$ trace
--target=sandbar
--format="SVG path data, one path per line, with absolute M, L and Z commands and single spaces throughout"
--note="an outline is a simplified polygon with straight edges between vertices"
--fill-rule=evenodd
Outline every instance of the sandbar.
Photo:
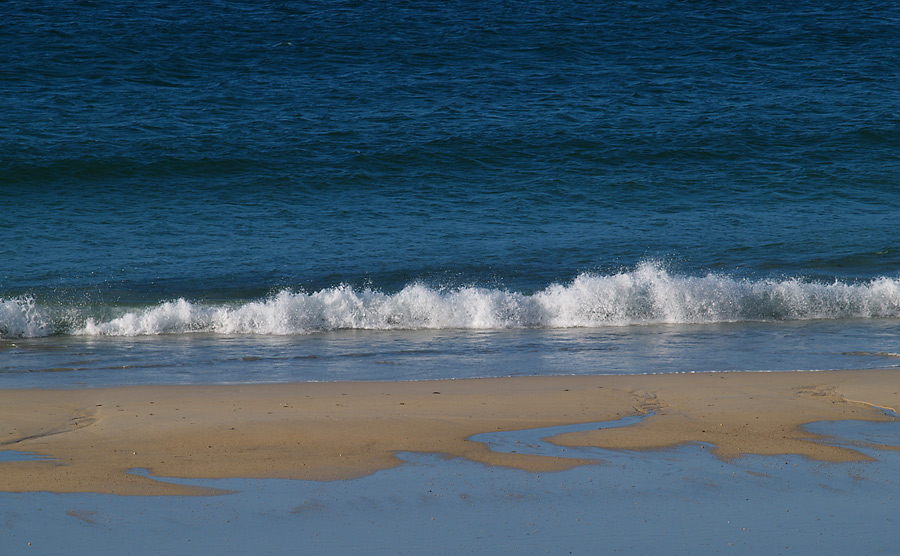
M 404 382 L 348 382 L 232 385 L 176 385 L 78 389 L 0 389 L 0 449 L 40 454 L 51 459 L 0 462 L 0 492 L 87 492 L 129 495 L 206 495 L 223 493 L 210 488 L 165 482 L 154 477 L 210 479 L 229 478 L 269 478 L 325 481 L 356 478 L 403 464 L 397 453 L 429 453 L 529 471 L 561 471 L 580 465 L 599 465 L 596 460 L 495 452 L 469 437 L 483 433 L 615 420 L 632 415 L 646 415 L 639 423 L 624 427 L 563 434 L 549 440 L 563 446 L 591 446 L 615 450 L 657 450 L 700 442 L 724 460 L 750 455 L 792 454 L 819 461 L 866 461 L 871 456 L 804 429 L 807 423 L 843 420 L 892 421 L 900 404 L 900 369 L 761 373 L 756 372 L 641 375 L 524 377 Z

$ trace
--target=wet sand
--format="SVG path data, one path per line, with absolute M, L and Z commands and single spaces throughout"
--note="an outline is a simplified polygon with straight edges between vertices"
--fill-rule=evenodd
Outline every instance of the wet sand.
M 551 440 L 561 446 L 590 446 L 614 450 L 654 450 L 702 442 L 723 460 L 749 455 L 792 454 L 815 461 L 868 461 L 867 446 L 840 445 L 803 427 L 807 423 L 845 420 L 890 421 L 900 404 L 900 369 L 814 372 L 542 377 L 382 383 L 377 382 L 207 386 L 155 386 L 69 390 L 0 390 L 0 450 L 30 452 L 54 458 L 49 460 L 0 462 L 0 490 L 10 492 L 88 492 L 131 495 L 199 495 L 225 492 L 214 487 L 162 482 L 152 477 L 199 479 L 246 478 L 304 479 L 322 481 L 357 478 L 402 464 L 399 453 L 439 454 L 486 464 L 536 472 L 565 470 L 580 465 L 598 465 L 597 460 L 492 451 L 486 444 L 468 439 L 476 434 L 615 420 L 635 414 L 647 417 L 630 426 L 561 434 Z M 130 472 L 135 468 L 147 469 L 148 475 Z

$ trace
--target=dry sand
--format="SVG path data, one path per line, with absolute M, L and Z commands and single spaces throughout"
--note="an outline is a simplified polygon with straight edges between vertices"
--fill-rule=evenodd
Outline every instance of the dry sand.
M 401 464 L 395 452 L 439 453 L 489 464 L 536 471 L 560 470 L 596 461 L 496 453 L 468 438 L 479 433 L 533 428 L 618 419 L 628 415 L 653 414 L 634 426 L 560 435 L 552 440 L 558 444 L 632 450 L 653 450 L 696 441 L 711 445 L 718 456 L 728 459 L 747 454 L 796 454 L 822 461 L 860 461 L 868 457 L 852 449 L 828 444 L 826 439 L 804 431 L 802 424 L 818 421 L 856 419 L 879 421 L 894 420 L 880 408 L 900 408 L 900 370 L 567 377 L 535 377 L 413 382 L 317 383 L 223 386 L 150 386 L 73 390 L 0 390 L 0 450 L 16 450 L 52 456 L 53 460 L 0 462 L 0 491 L 92 492 L 135 495 L 215 494 L 214 490 L 162 482 L 128 471 L 140 467 L 159 477 L 204 478 L 252 477 L 330 480 L 358 477 Z

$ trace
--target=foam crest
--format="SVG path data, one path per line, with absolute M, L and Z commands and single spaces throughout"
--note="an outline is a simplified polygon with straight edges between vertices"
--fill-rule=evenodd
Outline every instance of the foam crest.
M 520 294 L 477 288 L 465 288 L 446 293 L 420 284 L 413 284 L 392 295 L 368 289 L 357 291 L 347 285 L 330 288 L 310 294 L 284 291 L 263 300 L 228 306 L 211 306 L 192 303 L 183 299 L 162 304 L 100 323 L 90 318 L 77 333 L 83 335 L 120 335 L 125 336 L 203 331 L 224 334 L 259 334 L 276 335 L 299 334 L 338 329 L 365 329 L 374 330 L 463 328 L 482 329 L 527 326 L 534 323 L 522 322 L 523 306 L 528 298 Z
M 553 284 L 531 295 L 506 290 L 472 287 L 442 289 L 414 283 L 393 294 L 342 285 L 310 293 L 285 290 L 263 299 L 238 303 L 215 305 L 179 299 L 140 309 L 111 308 L 90 315 L 90 309 L 48 310 L 29 298 L 0 300 L 0 335 L 24 337 L 64 334 L 125 336 L 190 333 L 288 335 L 343 329 L 387 330 L 408 329 L 465 329 L 552 328 L 619 326 L 671 323 L 676 324 L 857 318 L 900 318 L 900 279 L 880 278 L 865 283 L 821 283 L 795 279 L 754 281 L 713 274 L 702 276 L 671 275 L 660 263 L 646 262 L 631 271 L 608 275 L 583 273 L 567 284 Z M 110 312 L 119 316 L 101 318 Z
M 0 298 L 0 337 L 36 337 L 47 336 L 53 333 L 52 320 L 36 303 L 32 297 L 23 297 L 8 299 Z

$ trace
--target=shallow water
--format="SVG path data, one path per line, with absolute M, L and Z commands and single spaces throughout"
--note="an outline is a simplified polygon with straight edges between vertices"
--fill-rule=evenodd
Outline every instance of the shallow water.
M 824 321 L 772 324 L 658 325 L 624 328 L 615 327 L 541 330 L 339 331 L 299 336 L 164 335 L 123 338 L 65 336 L 1 341 L 0 380 L 7 387 L 64 387 L 167 383 L 174 384 L 359 380 L 414 380 L 509 376 L 728 371 L 771 371 L 882 368 L 900 366 L 900 326 L 894 319 L 861 321 Z
M 120 497 L 94 494 L 0 493 L 0 546 L 6 554 L 56 553 L 79 554 L 186 554 L 201 551 L 222 554 L 271 554 L 301 550 L 324 554 L 481 554 L 608 553 L 673 554 L 890 554 L 899 540 L 895 519 L 900 507 L 896 469 L 900 461 L 897 451 L 862 449 L 877 459 L 866 463 L 816 463 L 793 456 L 750 456 L 726 463 L 713 457 L 702 444 L 664 451 L 637 453 L 566 448 L 576 456 L 602 459 L 601 463 L 555 473 L 532 473 L 419 454 L 400 454 L 405 465 L 356 480 L 325 482 L 235 479 L 208 481 L 175 481 L 233 490 L 234 494 L 211 497 Z M 897 423 L 846 422 L 814 424 L 815 432 L 839 435 L 838 442 L 858 440 L 900 445 Z

